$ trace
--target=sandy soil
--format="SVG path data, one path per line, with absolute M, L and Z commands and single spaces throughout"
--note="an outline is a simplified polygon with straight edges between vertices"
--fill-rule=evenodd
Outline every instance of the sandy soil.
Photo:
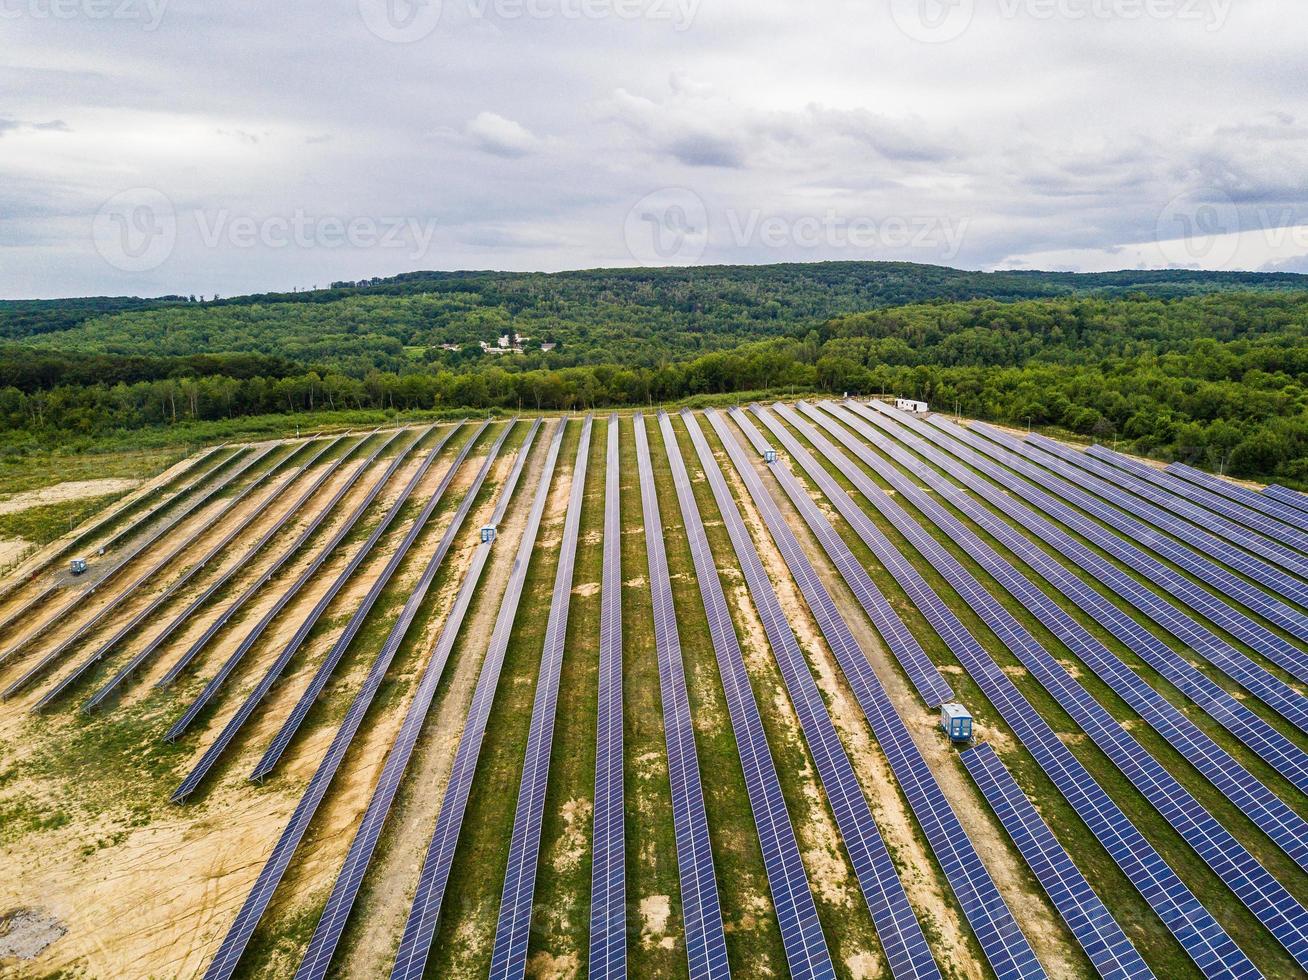
M 23 558 L 32 547 L 32 543 L 22 538 L 0 539 L 0 570 L 15 564 Z
M 0 501 L 0 516 L 40 506 L 45 506 L 92 497 L 98 497 L 128 491 L 140 485 L 142 481 L 129 479 L 114 478 L 108 479 L 64 482 L 47 487 L 13 494 Z

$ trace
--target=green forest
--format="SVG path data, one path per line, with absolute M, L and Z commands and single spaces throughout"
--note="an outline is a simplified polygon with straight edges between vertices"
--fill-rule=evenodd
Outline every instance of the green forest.
M 695 398 L 817 392 L 916 396 L 961 415 L 1074 433 L 1138 452 L 1244 476 L 1308 484 L 1308 276 L 1135 271 L 1092 275 L 1059 273 L 978 273 L 900 263 L 822 263 L 809 265 L 601 271 L 554 274 L 420 273 L 311 292 L 230 298 L 92 299 L 0 303 L 0 449 L 13 453 L 43 444 L 81 445 L 153 431 L 279 414 L 545 409 L 571 410 L 677 402 Z M 521 337 L 522 352 L 483 353 L 505 335 Z

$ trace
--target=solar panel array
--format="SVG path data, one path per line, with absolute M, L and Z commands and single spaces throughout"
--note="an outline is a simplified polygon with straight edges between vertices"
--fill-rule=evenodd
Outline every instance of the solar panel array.
M 774 473 L 844 579 L 926 705 L 933 708 L 956 699 L 954 692 L 883 594 L 829 522 L 784 466 L 777 466 Z M 730 413 L 762 453 L 764 444 L 757 431 L 738 408 Z
M 891 700 L 815 572 L 790 533 L 778 525 L 779 536 L 774 536 L 795 577 L 900 786 L 973 931 L 986 958 L 999 978 L 1043 976 L 1044 972 L 1009 909 Z M 844 512 L 854 504 L 797 441 L 765 410 L 758 415 L 798 463 L 828 492 L 833 503 Z M 928 588 L 914 570 L 910 574 Z
M 602 568 L 595 789 L 593 816 L 592 875 L 588 976 L 594 980 L 619 980 L 627 974 L 623 759 L 623 658 L 621 541 L 622 527 L 620 503 L 621 481 L 618 416 L 614 414 L 608 419 Z
M 660 412 L 659 423 L 676 490 L 736 742 L 790 975 L 796 978 L 832 978 L 835 973 L 766 736 L 704 526 L 670 419 Z M 731 501 L 731 512 L 722 511 L 739 555 L 741 546 L 736 537 L 744 526 Z M 708 475 L 716 492 L 723 479 L 716 470 Z M 747 568 L 746 576 L 752 590 L 757 583 Z M 854 773 L 845 758 L 849 779 Z M 841 812 L 841 801 L 832 803 Z M 899 960 L 892 960 L 892 967 L 901 965 Z
M 962 752 L 960 757 L 1008 834 L 1101 977 L 1107 980 L 1131 980 L 1154 975 L 1120 926 L 1094 891 L 988 743 Z
M 87 620 L 5 689 L 0 699 L 8 700 L 43 675 L 67 652 L 134 592 L 162 570 L 170 566 L 182 552 L 205 534 L 222 518 L 242 503 L 250 493 L 262 485 L 286 462 L 284 458 L 258 476 L 214 512 L 206 517 L 163 557 L 141 573 Z M 0 664 L 30 645 L 79 607 L 126 568 L 154 539 L 148 538 L 126 555 L 92 587 L 75 595 L 52 616 L 27 633 L 0 658 Z M 273 446 L 256 453 L 221 482 L 183 511 L 179 520 L 210 500 L 271 453 Z
M 381 594 L 425 528 L 475 443 L 490 424 L 488 419 L 482 423 L 465 442 L 401 541 L 350 618 L 345 628 L 319 666 L 307 687 L 269 745 L 264 755 L 250 775 L 250 779 L 257 781 L 266 777 L 276 766 L 309 711 L 315 703 Z M 433 452 L 415 474 L 410 486 L 416 487 L 435 457 Z M 398 514 L 398 502 L 392 510 Z
M 1300 576 L 1308 575 L 1308 558 L 1296 551 L 1249 530 L 1222 516 L 1160 489 L 1117 466 L 1107 464 L 1095 456 L 1080 452 L 1034 432 L 1028 436 L 1026 444 L 1108 482 L 1129 500 L 1128 493 L 1153 505 L 1152 518 L 1157 525 L 1170 533 L 1191 528 L 1208 533 L 1215 541 L 1216 555 L 1231 565 L 1233 559 L 1243 561 L 1247 555 L 1255 556 L 1269 564 Z
M 578 538 L 590 446 L 592 419 L 589 415 L 584 420 L 572 477 L 572 483 L 545 633 L 499 913 L 489 973 L 496 980 L 525 977 L 541 831 L 548 780 L 559 685 L 567 631 Z
M 974 681 L 1074 809 L 1202 970 L 1220 975 L 1238 977 L 1258 975 L 1253 964 L 1100 785 L 1056 735 L 977 640 L 959 624 L 946 639 Z M 949 583 L 952 589 L 991 626 L 1008 646 L 1022 646 L 1017 641 L 1024 630 L 1000 607 L 995 611 L 993 598 L 937 543 L 823 437 L 783 406 L 779 408 L 842 472 Z M 877 465 L 869 452 L 829 417 L 801 403 L 805 412 L 868 465 Z
M 325 977 L 405 774 L 467 612 L 479 586 L 481 576 L 494 542 L 486 541 L 478 543 L 454 603 L 422 672 L 413 698 L 388 753 L 380 775 L 325 906 L 296 974 L 297 980 Z M 465 495 L 460 511 L 444 538 L 450 542 L 459 531 L 514 423 L 504 428 Z M 500 500 L 507 503 L 514 495 L 524 461 L 541 422 L 534 423 L 511 473 L 500 491 Z
M 156 686 L 167 686 L 260 587 L 275 575 L 321 525 L 339 501 L 355 484 L 381 452 L 399 437 L 399 430 L 383 439 L 327 503 L 311 520 L 299 536 L 241 596 L 222 611 Z M 86 702 L 84 710 L 93 711 L 155 654 L 158 650 L 217 590 L 211 587 L 179 614 L 161 631 L 150 639 L 146 645 Z M 368 436 L 338 460 L 338 467 L 369 440 Z M 269 539 L 284 527 L 285 518 L 276 523 L 264 537 Z M 311 499 L 321 487 L 321 481 L 315 481 L 304 496 Z M 299 502 L 285 517 L 290 518 L 299 512 Z M 232 571 L 238 571 L 248 558 L 248 552 L 247 557 L 238 562 Z M 227 580 L 225 575 L 218 583 L 219 588 Z M 333 467 L 322 479 L 330 478 Z
M 1182 692 L 1300 788 L 1308 791 L 1308 754 L 1111 602 L 1057 562 L 1023 542 L 1012 529 L 965 495 L 926 471 L 918 474 L 1016 554 Z M 1091 574 L 1095 580 L 1137 607 L 1152 620 L 1187 640 L 1193 631 L 1192 649 L 1208 641 L 1199 625 L 1181 615 L 1175 608 L 1030 509 L 996 490 L 989 482 L 910 433 L 891 427 L 885 416 L 871 413 L 865 417 L 959 480 L 972 493 L 1011 518 Z M 1148 718 L 1162 711 L 1170 714 L 1170 704 L 1164 701 L 1150 708 Z M 1146 704 L 1158 699 L 1146 685 L 1139 691 Z M 897 414 L 893 417 L 907 425 L 913 420 Z M 1222 642 L 1209 634 L 1214 645 Z
M 1172 462 L 1164 470 L 1173 477 L 1220 497 L 1261 513 L 1302 531 L 1308 531 L 1308 514 L 1301 511 L 1264 493 L 1257 492 L 1245 486 L 1215 476 L 1182 463 Z
M 225 980 L 232 975 L 312 819 L 325 795 L 372 703 L 390 665 L 433 581 L 436 573 L 475 497 L 470 490 L 440 545 L 417 582 L 348 709 L 327 751 L 205 974 L 206 980 Z M 478 477 L 482 480 L 505 437 L 503 433 Z M 328 964 L 323 958 L 320 972 L 325 972 Z M 315 958 L 310 969 L 317 969 L 320 961 Z
M 322 456 L 343 441 L 343 436 L 325 442 L 299 469 L 239 521 L 195 563 L 186 570 L 90 655 L 52 687 L 36 704 L 35 709 L 43 709 L 58 698 L 124 639 L 149 619 L 253 523 L 283 494 L 287 492 Z M 364 440 L 361 439 L 328 466 L 291 505 L 277 522 L 265 532 L 257 542 L 211 582 L 188 609 L 195 609 L 226 584 L 298 510 Z M 145 659 L 137 656 L 128 667 L 139 666 Z M 247 487 L 240 496 L 246 496 L 252 488 Z
M 1157 536 L 1160 531 L 1185 543 L 1214 560 L 1223 563 L 1291 602 L 1303 603 L 1308 597 L 1302 584 L 1281 570 L 1150 503 L 1145 502 L 1118 488 L 1111 481 L 1102 479 L 1042 449 L 1033 442 L 1023 442 L 982 424 L 973 426 L 974 431 L 1058 475 L 1079 488 L 1093 493 L 1126 513 L 1153 525 L 1152 535 Z
M 1046 690 L 1261 920 L 1286 940 L 1300 931 L 1308 938 L 1308 911 L 1296 911 L 1294 898 L 1253 856 L 1074 679 L 1069 672 L 993 599 L 978 595 L 974 608 Z M 909 501 L 1003 587 L 1157 730 L 1302 866 L 1308 867 L 1308 824 L 1176 711 L 1162 708 L 1167 703 L 1138 678 L 1083 627 L 943 507 L 902 476 L 894 466 L 881 460 L 877 469 L 903 499 Z M 886 440 L 838 408 L 826 404 L 827 411 L 882 448 Z M 1012 541 L 1023 553 L 1035 550 L 1016 535 Z M 951 581 L 961 577 L 955 569 Z M 1266 898 L 1275 909 L 1264 907 Z
M 1308 515 L 1308 495 L 1274 484 L 1265 488 L 1261 493 L 1275 500 L 1286 504 Z
M 939 971 L 849 759 L 839 739 L 818 686 L 782 608 L 717 463 L 694 417 L 686 414 L 686 423 L 726 524 L 740 565 L 794 706 L 828 800 L 893 975 L 897 977 L 939 977 Z M 827 635 L 835 610 L 768 495 L 716 413 L 707 415 L 728 451 L 773 538 Z M 1025 941 L 1013 923 L 1017 944 L 1005 943 L 996 966 L 1001 976 L 1014 951 L 1023 951 Z M 1003 911 L 992 918 L 1003 919 Z
M 114 559 L 116 563 L 106 577 L 117 574 L 129 561 L 160 537 L 180 524 L 190 513 L 210 500 L 238 475 L 229 473 L 217 486 L 204 487 L 216 475 L 242 458 L 241 470 L 248 469 L 255 460 L 246 454 L 246 448 L 238 448 L 233 453 L 182 489 L 138 522 L 133 522 L 99 547 L 98 552 L 110 552 L 120 544 L 136 537 L 143 525 L 149 528 L 145 536 L 123 555 Z M 16 606 L 14 610 L 0 625 L 0 634 L 7 632 L 29 613 L 43 604 L 54 594 L 63 590 L 63 582 L 56 577 L 39 593 Z M 179 505 L 183 505 L 170 521 L 150 526 L 159 515 Z M 46 625 L 57 620 L 72 604 L 66 604 Z M 1 665 L 11 654 L 7 653 L 0 657 Z M 260 455 L 266 455 L 273 447 L 269 447 Z
M 954 485 L 926 468 L 917 467 L 913 472 L 1032 568 L 1152 667 L 1261 755 L 1300 788 L 1308 788 L 1308 754 L 1243 705 L 1080 578 L 1044 553 Z M 1149 724 L 1163 727 L 1183 751 L 1191 747 L 1198 754 L 1189 759 L 1203 772 L 1211 767 L 1212 777 L 1225 780 L 1241 770 L 1238 764 L 1150 686 L 1093 640 L 1082 640 L 1088 662 Z M 980 499 L 1000 503 L 1004 512 L 1039 531 L 1062 554 L 1088 550 L 1015 502 L 993 493 L 993 487 L 979 476 L 962 471 L 957 474 Z M 960 468 L 911 434 L 890 431 L 913 448 L 924 457 L 954 472 Z M 1244 800 L 1245 807 L 1260 815 L 1265 807 L 1276 810 L 1285 805 L 1268 798 L 1254 807 L 1254 797 L 1264 796 L 1266 789 L 1253 781 Z M 902 464 L 908 464 L 902 450 L 875 437 L 875 432 L 854 428 Z M 885 420 L 879 426 L 889 430 Z
M 687 957 L 691 978 L 728 977 L 729 971 L 718 890 L 711 849 L 677 625 L 664 544 L 664 533 L 654 482 L 644 418 L 637 413 L 634 424 L 650 585 L 654 614 L 654 628 L 670 780 Z
M 1203 519 L 1214 513 L 1243 527 L 1244 533 L 1255 532 L 1264 537 L 1257 540 L 1260 549 L 1266 543 L 1283 542 L 1302 552 L 1308 549 L 1308 535 L 1274 517 L 1210 491 L 1196 486 L 1171 474 L 1096 444 L 1086 449 L 1086 455 L 1130 474 L 1138 481 L 1151 487 L 1166 495 L 1161 502 L 1170 503 L 1178 498 L 1187 502 L 1186 515 L 1196 514 L 1206 527 L 1210 522 Z
M 955 442 L 967 447 L 968 463 L 1103 549 L 1270 660 L 1289 669 L 1303 654 L 1292 644 L 1143 551 L 1148 548 L 1223 595 L 1251 609 L 1269 621 L 1308 642 L 1308 626 L 1302 614 L 1233 573 L 1056 476 L 1039 469 L 1018 456 L 936 415 L 925 425 L 914 419 L 902 418 L 903 423 L 954 454 Z M 1105 523 L 1088 519 L 1066 504 L 1070 504 Z M 877 411 L 890 413 L 889 407 L 876 402 Z
M 267 694 L 337 594 L 357 569 L 393 519 L 396 509 L 392 507 L 309 613 L 300 623 L 295 633 L 209 747 L 171 796 L 173 802 L 180 803 L 199 785 Z M 381 491 L 390 476 L 425 434 L 420 434 L 396 459 L 347 521 L 270 613 L 264 617 L 220 671 L 165 735 L 165 740 L 174 741 L 186 731 L 208 701 L 213 697 L 226 674 L 245 653 L 274 616 L 322 565 Z M 447 434 L 429 454 L 429 458 L 434 458 L 453 433 Z M 401 492 L 397 503 L 406 499 L 413 486 L 412 481 Z
M 167 486 L 185 477 L 192 477 L 229 447 L 224 444 L 208 450 L 187 463 L 182 471 L 171 478 L 158 477 L 154 486 L 147 485 L 144 491 L 121 507 L 111 508 L 98 520 L 79 532 L 73 539 L 38 561 L 35 565 L 14 576 L 0 588 L 0 602 L 4 601 L 18 589 L 31 582 L 62 559 L 82 548 L 90 549 L 98 536 L 153 498 L 164 493 Z M 143 525 L 180 500 L 204 479 L 217 469 L 216 464 L 203 476 L 181 487 L 154 507 L 132 518 L 124 528 L 102 543 L 95 545 L 96 550 L 108 550 L 138 531 Z M 40 594 L 41 598 L 47 597 L 57 586 L 53 584 Z M 18 609 L 20 613 L 31 608 L 34 603 L 28 602 Z M 7 620 L 0 628 L 4 629 L 11 620 Z
M 556 425 L 533 502 L 501 603 L 461 736 L 432 837 L 424 859 L 417 889 L 407 918 L 391 974 L 393 980 L 421 980 L 439 920 L 440 912 L 486 727 L 551 484 L 566 424 L 561 419 Z M 496 523 L 503 512 L 497 512 Z

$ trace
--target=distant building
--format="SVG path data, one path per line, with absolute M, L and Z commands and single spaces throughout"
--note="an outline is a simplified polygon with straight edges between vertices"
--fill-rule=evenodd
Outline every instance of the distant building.
M 925 414 L 930 410 L 927 402 L 920 401 L 902 398 L 896 398 L 896 408 L 902 411 L 917 414 Z
M 554 342 L 546 342 L 541 344 L 540 350 L 547 353 L 556 349 L 558 345 Z
M 439 346 L 442 350 L 452 352 L 457 352 L 461 350 L 461 345 L 452 343 L 443 343 Z

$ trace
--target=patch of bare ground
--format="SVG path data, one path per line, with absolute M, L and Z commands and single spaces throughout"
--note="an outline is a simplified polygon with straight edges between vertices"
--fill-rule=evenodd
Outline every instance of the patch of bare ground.
M 1078 956 L 1049 904 L 1034 887 L 1017 853 L 971 783 L 956 753 L 939 734 L 936 715 L 922 708 L 919 698 L 898 670 L 867 617 L 789 499 L 778 487 L 773 496 L 911 733 L 917 745 L 1039 957 L 1054 976 L 1074 976 L 1079 968 Z M 954 907 L 943 902 L 945 884 L 929 863 L 927 846 L 913 824 L 911 814 L 896 788 L 896 781 L 830 651 L 821 640 L 780 554 L 770 547 L 765 552 L 769 573 L 786 596 L 783 603 L 805 650 L 810 652 L 829 706 L 913 904 L 925 927 L 935 934 L 932 945 L 938 961 L 950 963 L 969 976 L 984 976 L 964 923 Z M 1001 752 L 1013 746 L 996 732 L 986 734 Z M 765 481 L 777 486 L 762 464 L 757 465 Z M 760 527 L 759 517 L 752 512 L 748 520 Z
M 22 538 L 9 538 L 0 540 L 0 569 L 4 569 L 17 563 L 28 553 L 33 543 Z

